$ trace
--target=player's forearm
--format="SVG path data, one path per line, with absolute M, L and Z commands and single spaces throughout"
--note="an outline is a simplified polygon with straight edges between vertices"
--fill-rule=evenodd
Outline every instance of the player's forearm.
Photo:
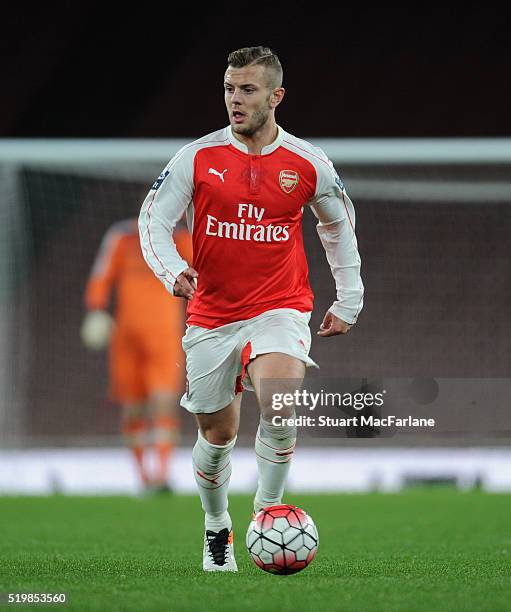
M 318 224 L 317 230 L 326 254 L 336 286 L 337 299 L 329 309 L 333 314 L 347 323 L 351 324 L 355 323 L 363 305 L 363 295 L 364 289 L 360 274 L 361 263 L 353 230 L 350 225 L 349 219 L 345 217 L 341 220 L 327 225 Z
M 108 273 L 102 276 L 92 274 L 88 280 L 84 296 L 85 306 L 88 311 L 95 310 L 106 310 L 110 302 L 112 287 L 114 281 L 112 274 Z
M 145 260 L 155 274 L 171 293 L 176 279 L 182 271 L 188 267 L 188 263 L 180 257 L 172 236 L 176 224 L 183 211 L 167 211 L 163 215 L 159 205 L 154 200 L 154 193 L 150 192 L 143 205 L 139 218 L 139 230 L 142 252 Z

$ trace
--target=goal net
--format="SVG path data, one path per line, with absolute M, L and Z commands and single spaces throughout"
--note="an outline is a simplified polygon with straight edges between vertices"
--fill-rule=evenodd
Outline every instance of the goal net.
M 510 441 L 511 425 L 504 406 L 511 372 L 510 324 L 511 148 L 510 140 L 415 140 L 313 140 L 332 159 L 355 205 L 366 302 L 355 331 L 342 339 L 314 339 L 315 332 L 334 297 L 334 285 L 311 212 L 304 213 L 304 236 L 315 303 L 311 326 L 314 340 L 311 355 L 322 369 L 310 373 L 312 381 L 343 379 L 359 380 L 361 385 L 388 380 L 449 380 L 468 389 L 464 400 L 451 402 L 453 417 L 442 404 L 442 441 L 479 443 Z M 0 284 L 2 295 L 0 303 L 0 446 L 106 444 L 117 441 L 119 413 L 107 398 L 107 354 L 90 352 L 81 345 L 79 331 L 84 312 L 83 297 L 86 280 L 102 237 L 113 222 L 138 215 L 142 200 L 159 172 L 184 141 L 4 141 L 0 143 Z M 247 409 L 242 420 L 240 440 L 252 440 L 257 413 Z M 194 420 L 184 418 L 184 435 L 194 435 Z M 470 435 L 460 425 L 469 413 Z

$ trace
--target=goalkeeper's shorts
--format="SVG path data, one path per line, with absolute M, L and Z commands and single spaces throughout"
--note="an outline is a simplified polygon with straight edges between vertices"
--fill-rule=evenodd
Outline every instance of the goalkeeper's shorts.
M 117 403 L 137 403 L 147 401 L 154 392 L 182 393 L 184 385 L 184 356 L 181 346 L 181 334 L 163 322 L 158 326 L 135 329 L 121 322 L 115 328 L 110 347 L 110 398 Z
M 235 322 L 212 329 L 195 326 L 189 326 L 181 343 L 186 354 L 186 391 L 181 400 L 181 405 L 191 413 L 213 413 L 226 407 L 232 402 L 236 394 L 244 390 L 254 390 L 246 369 L 248 363 L 258 355 L 275 352 L 287 354 L 304 362 L 306 366 L 319 367 L 309 356 L 311 341 L 311 335 L 309 327 L 310 313 L 302 313 L 294 309 L 283 308 L 271 310 L 247 320 Z

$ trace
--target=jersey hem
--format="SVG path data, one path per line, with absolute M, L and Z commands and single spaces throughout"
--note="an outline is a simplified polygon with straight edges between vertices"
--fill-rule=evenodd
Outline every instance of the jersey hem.
M 234 315 L 230 317 L 210 317 L 198 314 L 199 313 L 190 314 L 186 322 L 186 326 L 195 326 L 207 329 L 215 329 L 222 326 L 251 319 L 270 311 L 281 309 L 288 309 L 295 310 L 302 313 L 310 313 L 313 308 L 313 301 L 311 298 L 310 302 L 297 304 L 296 302 L 289 303 L 273 304 L 250 311 L 243 315 Z

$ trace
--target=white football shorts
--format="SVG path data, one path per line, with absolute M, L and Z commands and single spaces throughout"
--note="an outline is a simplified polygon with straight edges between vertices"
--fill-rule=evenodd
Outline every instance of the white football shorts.
M 236 394 L 244 389 L 254 390 L 246 369 L 249 361 L 264 353 L 278 352 L 287 354 L 303 361 L 308 366 L 319 367 L 308 355 L 311 344 L 311 332 L 308 324 L 312 313 L 302 313 L 294 309 L 282 308 L 268 311 L 247 320 L 234 322 L 214 329 L 207 329 L 197 326 L 189 326 L 181 343 L 186 354 L 187 389 L 181 400 L 181 405 L 191 413 L 213 413 L 226 407 L 232 402 Z

